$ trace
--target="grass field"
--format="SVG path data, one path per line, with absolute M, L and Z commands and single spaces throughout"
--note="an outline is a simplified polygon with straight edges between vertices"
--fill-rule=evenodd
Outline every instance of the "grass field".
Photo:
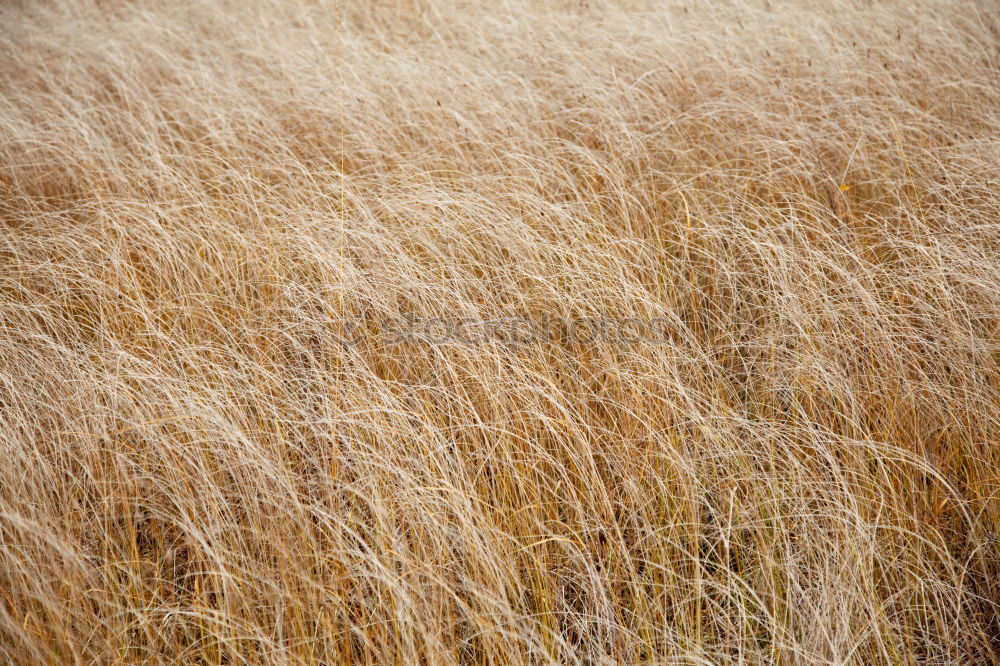
M 1000 664 L 1000 6 L 991 1 L 389 0 L 366 2 L 9 0 L 0 6 L 0 654 L 7 664 L 693 665 Z

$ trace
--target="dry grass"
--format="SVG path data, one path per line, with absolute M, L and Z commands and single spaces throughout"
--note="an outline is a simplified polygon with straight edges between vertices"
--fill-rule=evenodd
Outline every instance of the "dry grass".
M 1000 15 L 992 1 L 807 3 L 397 0 L 389 3 L 64 1 L 7 3 L 0 12 L 0 660 L 11 664 L 985 664 L 1000 660 Z M 401 341 L 388 324 L 403 319 L 601 316 L 669 321 L 665 344 L 554 335 L 515 346 L 500 340 Z M 351 343 L 341 341 L 346 322 L 362 322 Z

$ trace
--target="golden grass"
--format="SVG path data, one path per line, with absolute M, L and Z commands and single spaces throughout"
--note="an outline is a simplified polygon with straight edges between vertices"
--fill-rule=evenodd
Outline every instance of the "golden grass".
M 674 2 L 398 0 L 394 2 L 52 2 L 7 3 L 0 11 L 0 657 L 11 664 L 985 664 L 1000 660 L 1000 15 L 993 2 Z M 516 317 L 564 322 L 535 340 L 402 339 L 398 323 L 439 318 L 479 321 Z M 565 327 L 589 317 L 666 322 L 663 341 L 573 337 Z

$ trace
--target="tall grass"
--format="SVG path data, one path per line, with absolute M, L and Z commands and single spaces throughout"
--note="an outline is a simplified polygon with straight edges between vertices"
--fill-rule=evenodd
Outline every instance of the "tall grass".
M 1000 659 L 1000 10 L 991 2 L 666 2 L 398 0 L 394 2 L 64 2 L 6 3 L 0 10 L 0 661 L 17 664 L 987 664 Z M 438 318 L 489 321 L 512 317 L 667 321 L 662 341 L 553 335 L 528 341 L 402 338 L 387 323 Z

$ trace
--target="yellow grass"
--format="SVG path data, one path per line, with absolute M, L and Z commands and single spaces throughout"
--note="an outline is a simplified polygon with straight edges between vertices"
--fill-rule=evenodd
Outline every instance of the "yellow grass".
M 54 0 L 0 5 L 0 662 L 15 664 L 988 664 L 1000 659 L 1000 11 L 994 2 L 492 0 L 101 2 Z M 518 343 L 502 331 L 475 338 L 422 331 L 434 317 L 478 326 L 499 320 L 546 321 L 544 333 Z M 627 322 L 660 322 L 661 339 L 626 335 Z M 612 322 L 603 335 L 580 335 L 588 317 Z

